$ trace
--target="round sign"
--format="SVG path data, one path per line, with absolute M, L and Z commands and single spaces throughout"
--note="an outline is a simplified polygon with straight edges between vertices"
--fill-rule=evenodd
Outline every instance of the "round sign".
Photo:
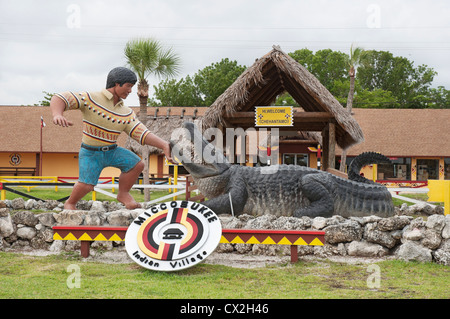
M 210 209 L 202 204 L 188 201 L 173 201 L 159 204 L 153 206 L 140 215 L 130 224 L 125 237 L 125 245 L 127 252 L 131 259 L 140 265 L 151 270 L 168 271 L 175 271 L 190 267 L 202 261 L 214 251 L 219 244 L 222 233 L 222 229 L 220 221 L 216 214 Z

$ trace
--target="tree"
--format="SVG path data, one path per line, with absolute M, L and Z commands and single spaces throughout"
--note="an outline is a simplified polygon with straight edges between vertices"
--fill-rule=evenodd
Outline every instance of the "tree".
M 165 77 L 171 77 L 176 75 L 179 70 L 180 61 L 178 56 L 170 49 L 164 49 L 159 41 L 152 39 L 136 39 L 128 42 L 125 47 L 124 52 L 127 62 L 131 68 L 137 75 L 138 80 L 137 91 L 140 105 L 139 120 L 146 125 L 147 121 L 147 105 L 149 94 L 149 85 L 147 79 L 150 75 L 155 75 L 160 78 Z M 141 154 L 145 165 L 143 172 L 143 180 L 144 184 L 149 184 L 149 150 L 147 146 L 143 146 Z M 150 198 L 149 189 L 144 188 L 144 200 L 149 202 Z
M 301 49 L 289 54 L 291 57 L 303 66 L 319 80 L 321 84 L 325 86 L 334 96 L 337 96 L 338 90 L 339 89 L 336 85 L 348 81 L 348 60 L 349 58 L 347 54 L 329 49 L 320 50 L 315 53 L 307 49 Z M 347 91 L 345 95 L 347 97 Z
M 156 98 L 150 98 L 148 102 L 150 106 L 203 106 L 204 102 L 198 89 L 195 85 L 192 78 L 189 75 L 179 80 L 171 79 L 160 82 L 158 86 L 153 86 L 155 91 L 154 96 Z
M 48 106 L 50 105 L 50 101 L 54 93 L 51 93 L 44 91 L 41 92 L 45 94 L 45 95 L 43 100 L 38 102 L 38 104 L 34 104 L 34 106 Z
M 194 84 L 197 86 L 206 106 L 210 106 L 230 85 L 234 83 L 239 76 L 245 71 L 246 67 L 238 65 L 236 61 L 231 61 L 227 58 L 220 60 L 220 62 L 212 64 L 199 71 L 194 77 Z
M 233 84 L 247 67 L 238 65 L 236 61 L 231 61 L 228 59 L 222 59 L 220 62 L 212 64 L 200 70 L 191 77 L 189 75 L 177 81 L 173 80 L 167 80 L 160 82 L 158 86 L 154 86 L 155 92 L 155 99 L 150 99 L 149 104 L 156 106 L 209 106 L 232 84 Z
M 358 69 L 357 79 L 360 84 L 362 89 L 373 91 L 377 89 L 381 89 L 385 91 L 390 91 L 397 100 L 400 107 L 409 108 L 420 107 L 420 103 L 413 103 L 418 95 L 428 95 L 430 87 L 434 78 L 437 73 L 432 69 L 425 65 L 421 65 L 415 68 L 413 62 L 403 57 L 394 57 L 392 53 L 385 51 L 377 51 L 371 50 L 366 52 L 366 63 Z
M 359 47 L 354 48 L 352 43 L 350 50 L 350 54 L 348 62 L 350 83 L 346 107 L 347 112 L 351 115 L 354 95 L 355 83 L 356 69 L 360 63 L 364 62 L 365 57 L 366 55 L 364 50 Z M 340 167 L 340 171 L 344 172 L 346 164 L 346 155 L 347 149 L 343 149 L 342 151 Z
M 356 68 L 361 64 L 365 64 L 367 55 L 365 51 L 359 47 L 354 48 L 352 43 L 350 50 L 350 54 L 348 62 L 349 70 L 350 86 L 347 101 L 346 107 L 347 111 L 351 114 L 352 110 L 353 101 L 355 85 Z
M 436 72 L 432 69 L 425 65 L 415 67 L 413 62 L 403 57 L 395 57 L 391 52 L 370 50 L 364 52 L 364 63 L 360 63 L 357 74 L 354 79 L 354 97 L 352 107 L 379 107 L 383 108 L 392 107 L 414 108 L 437 107 L 432 101 L 438 101 L 444 107 L 448 107 L 449 102 L 445 90 L 430 88 Z M 348 62 L 353 58 L 343 53 L 330 50 L 320 50 L 314 53 L 307 49 L 301 49 L 288 54 L 302 65 L 318 79 L 343 106 L 347 106 L 349 95 L 349 83 Z M 350 55 L 355 54 L 350 51 Z

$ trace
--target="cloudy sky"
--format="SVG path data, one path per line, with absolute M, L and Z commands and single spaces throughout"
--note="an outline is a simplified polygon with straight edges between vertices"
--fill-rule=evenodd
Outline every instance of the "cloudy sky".
M 347 53 L 352 43 L 367 49 L 386 50 L 414 61 L 415 65 L 425 64 L 438 72 L 433 86 L 443 85 L 450 90 L 450 0 L 368 0 L 228 0 L 224 1 L 208 0 L 119 0 L 98 1 L 92 0 L 44 1 L 22 0 L 18 1 L 0 0 L 0 105 L 33 105 L 43 99 L 43 90 L 51 93 L 68 90 L 100 90 L 105 86 L 107 72 L 114 67 L 127 65 L 122 50 L 129 39 L 140 37 L 152 37 L 173 48 L 180 56 L 182 63 L 180 79 L 224 58 L 235 60 L 242 65 L 250 66 L 255 60 L 271 50 L 273 44 L 280 45 L 283 51 L 292 52 L 305 47 L 313 51 L 329 48 Z M 125 102 L 131 106 L 139 105 L 135 90 Z M 151 84 L 157 84 L 160 80 L 150 77 Z

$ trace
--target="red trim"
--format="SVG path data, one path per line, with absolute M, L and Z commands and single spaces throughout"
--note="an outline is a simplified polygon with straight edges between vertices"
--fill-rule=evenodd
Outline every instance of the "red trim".
M 101 231 L 105 230 L 116 231 L 127 231 L 128 227 L 124 226 L 123 227 L 117 226 L 119 227 L 101 226 L 53 226 L 53 229 L 56 230 L 99 230 Z
M 305 235 L 323 235 L 326 233 L 323 231 L 311 231 L 303 230 L 305 231 L 297 230 L 265 230 L 245 229 L 222 229 L 222 233 L 231 234 L 243 234 L 247 233 L 252 234 L 279 234 L 281 235 L 285 234 L 300 235 L 304 234 Z
M 253 234 L 281 234 L 279 235 L 288 234 L 292 234 L 303 235 L 301 234 L 310 235 L 324 235 L 325 233 L 324 231 L 292 230 L 268 230 L 246 229 L 222 229 L 222 233 L 231 234 L 242 234 L 246 233 Z M 126 226 L 118 226 L 114 227 L 106 226 L 53 226 L 53 230 L 101 230 L 121 231 L 125 231 L 129 228 Z

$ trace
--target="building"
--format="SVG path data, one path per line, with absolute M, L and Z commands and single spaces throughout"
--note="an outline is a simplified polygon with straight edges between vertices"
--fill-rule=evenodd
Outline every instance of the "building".
M 51 112 L 49 107 L 33 106 L 0 106 L 0 117 L 2 121 L 0 128 L 0 176 L 41 176 L 78 177 L 78 153 L 80 148 L 82 135 L 82 113 L 78 110 L 65 111 L 65 116 L 75 124 L 73 126 L 64 128 L 53 124 Z M 183 120 L 193 120 L 204 114 L 205 108 L 148 108 L 148 128 L 163 138 L 169 139 L 172 130 L 179 126 Z M 169 174 L 171 167 L 165 164 L 164 156 L 156 148 L 150 147 L 150 173 L 156 177 Z M 118 138 L 118 146 L 133 148 L 134 142 L 124 133 Z M 101 177 L 117 177 L 121 174 L 118 169 L 110 167 L 103 170 Z M 138 114 L 140 108 L 136 107 L 132 109 Z M 41 116 L 45 125 L 41 130 Z M 134 150 L 138 153 L 138 149 L 134 146 Z
M 351 158 L 365 151 L 373 151 L 378 152 L 389 157 L 393 164 L 380 164 L 366 169 L 367 176 L 387 185 L 398 186 L 419 186 L 429 179 L 444 180 L 450 180 L 450 124 L 450 109 L 353 109 L 355 119 L 362 127 L 364 134 L 364 141 L 352 147 L 347 151 L 348 163 Z
M 450 180 L 450 127 L 448 123 L 450 116 L 450 110 L 446 109 L 354 109 L 354 118 L 359 123 L 364 134 L 364 141 L 349 148 L 347 152 L 347 163 L 362 152 L 373 151 L 381 153 L 389 157 L 393 163 L 365 167 L 363 171 L 365 177 L 389 184 L 403 186 L 412 186 L 429 179 Z M 0 176 L 9 175 L 39 175 L 40 163 L 40 119 L 42 115 L 46 124 L 42 131 L 42 175 L 47 176 L 74 177 L 78 176 L 78 165 L 77 158 L 82 135 L 81 112 L 75 110 L 67 112 L 67 117 L 76 123 L 73 127 L 61 128 L 52 124 L 50 109 L 46 107 L 24 106 L 17 107 L 1 106 L 0 117 L 6 119 L 0 127 Z M 286 137 L 280 141 L 279 163 L 303 165 L 317 168 L 317 146 L 321 143 L 320 136 L 309 134 L 300 134 L 295 137 Z M 171 107 L 173 108 L 148 108 L 149 119 L 147 125 L 154 132 L 165 139 L 169 139 L 171 132 L 185 121 L 192 121 L 205 113 L 205 108 Z M 151 148 L 150 165 L 150 173 L 154 175 L 165 175 L 170 173 L 170 167 L 165 164 L 164 157 L 157 149 Z M 115 177 L 120 174 L 115 168 L 108 168 L 103 171 L 102 177 Z M 118 142 L 120 146 L 129 147 L 134 141 L 129 141 L 126 135 L 122 134 Z M 336 150 L 338 168 L 341 150 L 338 146 Z

